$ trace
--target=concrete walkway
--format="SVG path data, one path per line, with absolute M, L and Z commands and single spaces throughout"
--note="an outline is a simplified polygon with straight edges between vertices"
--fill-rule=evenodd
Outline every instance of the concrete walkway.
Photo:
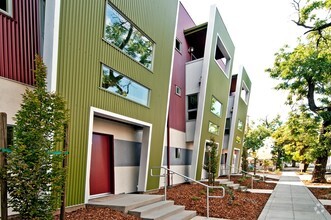
M 269 220 L 273 219 L 286 220 L 288 219 L 303 220 L 331 219 L 331 216 L 322 205 L 309 190 L 301 181 L 299 177 L 293 172 L 283 172 L 281 177 L 262 212 L 258 219 L 261 220 Z

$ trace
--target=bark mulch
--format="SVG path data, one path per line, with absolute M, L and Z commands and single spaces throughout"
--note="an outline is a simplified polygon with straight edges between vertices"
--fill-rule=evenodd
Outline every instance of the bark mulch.
M 261 194 L 245 192 L 242 192 L 230 189 L 226 187 L 226 193 L 225 197 L 221 199 L 213 198 L 210 199 L 210 217 L 233 219 L 240 220 L 253 220 L 257 219 L 271 194 Z M 184 205 L 189 210 L 196 210 L 198 215 L 206 216 L 206 190 L 203 186 L 196 184 L 188 184 L 182 184 L 172 187 L 167 190 L 167 196 L 169 200 L 174 200 L 176 205 Z M 106 219 L 127 220 L 138 220 L 139 218 L 130 215 L 126 215 L 120 212 L 108 208 L 86 207 L 88 208 L 83 208 L 70 213 L 66 213 L 66 219 L 69 220 L 102 220 Z M 258 182 L 254 181 L 254 188 L 265 189 L 273 189 L 276 184 L 272 183 Z M 250 186 L 251 182 L 251 178 L 243 178 L 232 176 L 230 181 L 238 182 L 242 185 Z M 213 190 L 212 195 L 221 195 L 221 190 Z M 165 192 L 161 189 L 157 194 L 162 194 Z M 59 220 L 58 215 L 54 219 Z

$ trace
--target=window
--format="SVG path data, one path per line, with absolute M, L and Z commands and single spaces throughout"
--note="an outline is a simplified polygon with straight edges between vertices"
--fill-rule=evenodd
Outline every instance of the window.
M 105 40 L 115 46 L 135 60 L 143 65 L 149 69 L 153 68 L 152 67 L 153 42 L 150 40 L 135 27 L 131 21 L 129 21 L 117 11 L 108 3 L 106 7 L 106 11 L 105 30 L 104 36 Z
M 191 94 L 193 95 L 188 95 L 187 98 L 187 103 L 188 101 L 187 108 L 188 116 L 188 120 L 191 120 L 196 119 L 197 115 L 198 103 L 198 94 Z
M 240 94 L 240 96 L 246 104 L 248 103 L 249 99 L 249 94 L 250 96 L 249 90 L 246 84 L 244 83 L 246 82 L 243 82 L 242 87 Z
M 176 43 L 175 47 L 180 53 L 182 49 L 182 43 L 177 39 L 176 38 Z
M 102 74 L 101 87 L 105 89 L 110 92 L 117 94 L 130 100 L 134 101 L 143 105 L 148 106 L 150 90 L 127 77 L 104 65 L 102 65 Z
M 219 133 L 219 126 L 211 122 L 209 122 L 208 131 L 213 134 L 218 135 Z
M 12 16 L 12 0 L 0 0 L 0 12 L 1 12 L 9 16 Z
M 221 117 L 222 111 L 222 103 L 221 103 L 214 97 L 212 97 L 211 104 L 211 112 L 216 115 L 216 116 Z
M 242 131 L 243 129 L 243 122 L 240 120 L 238 120 L 238 130 Z
M 13 138 L 14 132 L 14 126 L 10 125 L 7 125 L 7 146 L 9 147 L 13 146 L 13 142 L 14 136 Z
M 241 139 L 238 135 L 236 138 L 237 139 L 235 139 L 237 144 L 240 144 L 241 143 Z
M 175 148 L 175 158 L 180 158 L 180 154 L 181 150 L 180 148 Z
M 226 118 L 225 133 L 225 135 L 228 135 L 230 132 L 231 122 L 231 118 Z
M 229 76 L 230 61 L 230 57 L 222 41 L 218 35 L 215 51 L 215 57 L 214 57 L 216 62 L 224 72 L 227 77 Z
M 176 89 L 175 87 L 176 91 L 176 95 L 181 96 L 181 88 L 180 87 L 176 85 Z

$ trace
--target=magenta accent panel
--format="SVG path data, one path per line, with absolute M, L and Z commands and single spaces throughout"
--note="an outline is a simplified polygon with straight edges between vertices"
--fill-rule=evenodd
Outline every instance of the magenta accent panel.
M 12 0 L 13 10 L 13 16 L 11 17 L 0 12 L 0 76 L 27 84 L 32 85 L 34 84 L 34 76 L 33 72 L 34 66 L 34 60 L 35 54 L 40 53 L 40 28 L 39 7 L 38 0 L 31 0 L 27 1 L 17 0 Z
M 177 28 L 177 38 L 182 44 L 181 53 L 174 48 L 174 60 L 171 91 L 170 101 L 169 118 L 169 124 L 171 128 L 181 131 L 185 132 L 186 128 L 186 120 L 185 115 L 186 111 L 185 104 L 186 97 L 185 90 L 186 92 L 185 83 L 185 66 L 186 62 L 190 61 L 190 56 L 188 52 L 188 48 L 189 46 L 186 41 L 184 34 L 184 30 L 195 26 L 195 24 L 181 3 L 180 2 L 179 8 L 179 12 Z M 176 95 L 176 85 L 181 88 L 181 96 Z
M 114 181 L 113 176 L 111 170 L 113 170 L 113 153 L 112 148 L 113 150 L 112 144 L 108 135 L 100 134 L 95 134 L 94 132 L 92 143 L 91 163 L 90 174 L 90 195 L 100 194 L 105 193 L 114 193 L 112 189 L 114 186 Z

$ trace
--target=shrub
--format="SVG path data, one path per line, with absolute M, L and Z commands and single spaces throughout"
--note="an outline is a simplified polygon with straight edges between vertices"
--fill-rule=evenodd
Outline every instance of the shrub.
M 63 98 L 56 94 L 47 92 L 46 83 L 46 68 L 42 61 L 41 57 L 36 56 L 35 62 L 36 66 L 35 74 L 36 80 L 36 88 L 33 90 L 26 90 L 24 95 L 20 110 L 16 113 L 16 125 L 14 129 L 14 143 L 11 148 L 12 152 L 8 156 L 8 173 L 7 177 L 8 191 L 10 195 L 9 202 L 9 206 L 13 207 L 14 211 L 18 212 L 22 219 L 53 219 L 53 212 L 59 207 L 60 195 L 65 178 L 64 170 L 60 165 L 64 155 L 63 152 L 56 151 L 59 144 L 63 142 L 64 134 L 64 126 L 68 121 L 67 112 Z

